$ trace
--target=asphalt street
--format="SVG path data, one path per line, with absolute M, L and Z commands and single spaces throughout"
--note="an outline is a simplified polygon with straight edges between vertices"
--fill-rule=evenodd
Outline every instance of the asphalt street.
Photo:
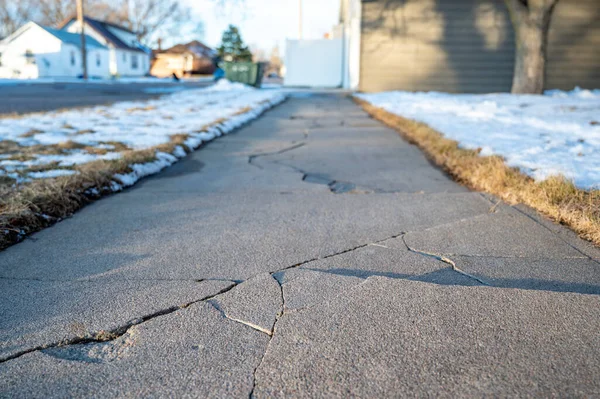
M 4 84 L 0 82 L 0 114 L 18 114 L 56 110 L 64 108 L 79 107 L 108 104 L 120 101 L 144 100 L 157 97 L 163 94 L 181 90 L 205 87 L 213 83 L 209 80 L 205 81 L 188 82 L 184 81 L 177 82 L 145 83 L 97 83 L 93 82 L 85 83 L 76 82 L 70 83 L 38 83 L 26 82 L 15 84 Z
M 302 92 L 247 126 L 207 145 L 170 168 L 124 192 L 96 202 L 69 218 L 0 253 L 0 396 L 5 397 L 372 397 L 599 397 L 600 388 L 600 250 L 526 208 L 510 206 L 456 184 L 392 130 L 375 121 L 344 95 Z

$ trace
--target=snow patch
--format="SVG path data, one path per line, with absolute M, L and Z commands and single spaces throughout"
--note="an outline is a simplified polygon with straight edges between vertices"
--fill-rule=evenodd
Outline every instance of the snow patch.
M 72 170 L 56 169 L 52 170 L 51 170 L 36 172 L 32 172 L 28 173 L 29 177 L 34 179 L 53 178 L 61 176 L 65 176 L 72 175 L 76 174 L 77 172 Z
M 203 142 L 207 142 L 221 135 L 226 134 L 240 126 L 260 116 L 263 112 L 285 100 L 285 95 L 279 93 L 270 99 L 259 104 L 254 108 L 244 113 L 233 116 L 227 121 L 228 123 L 219 124 L 219 129 L 214 126 L 208 128 L 206 132 L 199 132 L 190 134 L 190 137 L 185 141 L 185 145 L 191 150 L 197 149 Z M 132 172 L 125 174 L 117 174 L 113 176 L 119 183 L 114 182 L 110 189 L 116 192 L 133 185 L 139 180 L 144 177 L 158 173 L 163 169 L 171 165 L 187 155 L 184 149 L 180 146 L 176 146 L 173 154 L 161 152 L 156 153 L 157 160 L 147 163 L 130 165 Z
M 587 189 L 600 188 L 600 90 L 584 90 L 578 88 L 569 92 L 551 90 L 542 95 L 487 94 L 483 95 L 438 93 L 434 92 L 388 92 L 369 94 L 357 94 L 356 96 L 389 112 L 427 124 L 451 139 L 458 141 L 463 148 L 480 149 L 482 155 L 499 155 L 504 157 L 508 165 L 516 167 L 538 181 L 559 174 L 573 180 L 578 187 Z
M 255 117 L 265 109 L 283 100 L 284 95 L 277 91 L 264 91 L 240 84 L 222 80 L 213 87 L 184 91 L 148 101 L 123 102 L 84 110 L 72 110 L 61 112 L 51 112 L 18 118 L 7 118 L 0 120 L 0 140 L 11 140 L 23 147 L 59 145 L 70 142 L 62 154 L 32 154 L 33 159 L 12 160 L 0 155 L 0 169 L 8 173 L 15 173 L 36 166 L 56 164 L 60 166 L 74 166 L 98 160 L 115 160 L 123 155 L 117 151 L 119 142 L 133 150 L 145 149 L 171 142 L 172 136 L 180 134 L 189 135 L 184 144 L 190 151 L 197 148 L 204 142 L 210 141 Z M 178 158 L 185 156 L 186 150 L 178 146 L 173 154 Z M 239 114 L 248 107 L 252 111 Z M 100 151 L 90 151 L 88 147 L 93 147 Z M 215 126 L 216 121 L 225 121 Z

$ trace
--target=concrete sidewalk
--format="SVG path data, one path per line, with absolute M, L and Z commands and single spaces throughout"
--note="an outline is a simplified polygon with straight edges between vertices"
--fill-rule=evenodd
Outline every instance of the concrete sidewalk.
M 507 206 L 486 195 L 465 190 L 428 163 L 419 150 L 401 140 L 398 134 L 370 118 L 346 96 L 304 93 L 295 96 L 237 133 L 218 139 L 156 177 L 144 181 L 128 191 L 97 202 L 70 218 L 0 253 L 0 397 L 129 396 L 255 397 L 542 396 L 600 396 L 600 251 L 525 208 Z

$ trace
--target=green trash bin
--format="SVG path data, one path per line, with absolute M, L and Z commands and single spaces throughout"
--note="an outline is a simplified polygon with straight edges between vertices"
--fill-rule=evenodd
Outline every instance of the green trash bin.
M 233 82 L 238 82 L 257 87 L 261 86 L 265 65 L 265 63 L 237 62 L 222 62 L 221 67 L 225 73 L 225 78 Z

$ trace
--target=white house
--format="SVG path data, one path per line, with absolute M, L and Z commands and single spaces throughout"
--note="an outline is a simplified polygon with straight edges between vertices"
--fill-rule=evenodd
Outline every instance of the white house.
M 0 43 L 0 78 L 16 78 L 29 79 L 45 77 L 78 77 L 82 75 L 81 53 L 80 49 L 81 41 L 80 35 L 42 26 L 30 21 Z M 88 75 L 91 77 L 106 78 L 110 77 L 108 66 L 109 62 L 109 53 L 107 48 L 93 38 L 88 36 L 86 40 Z
M 144 47 L 138 40 L 135 33 L 123 27 L 114 24 L 93 19 L 85 16 L 84 21 L 85 33 L 93 38 L 100 43 L 108 48 L 109 54 L 109 71 L 111 76 L 143 76 L 149 73 L 150 67 L 151 54 L 150 50 Z M 80 25 L 76 18 L 72 18 L 61 24 L 61 29 L 68 32 L 77 33 L 81 31 Z

